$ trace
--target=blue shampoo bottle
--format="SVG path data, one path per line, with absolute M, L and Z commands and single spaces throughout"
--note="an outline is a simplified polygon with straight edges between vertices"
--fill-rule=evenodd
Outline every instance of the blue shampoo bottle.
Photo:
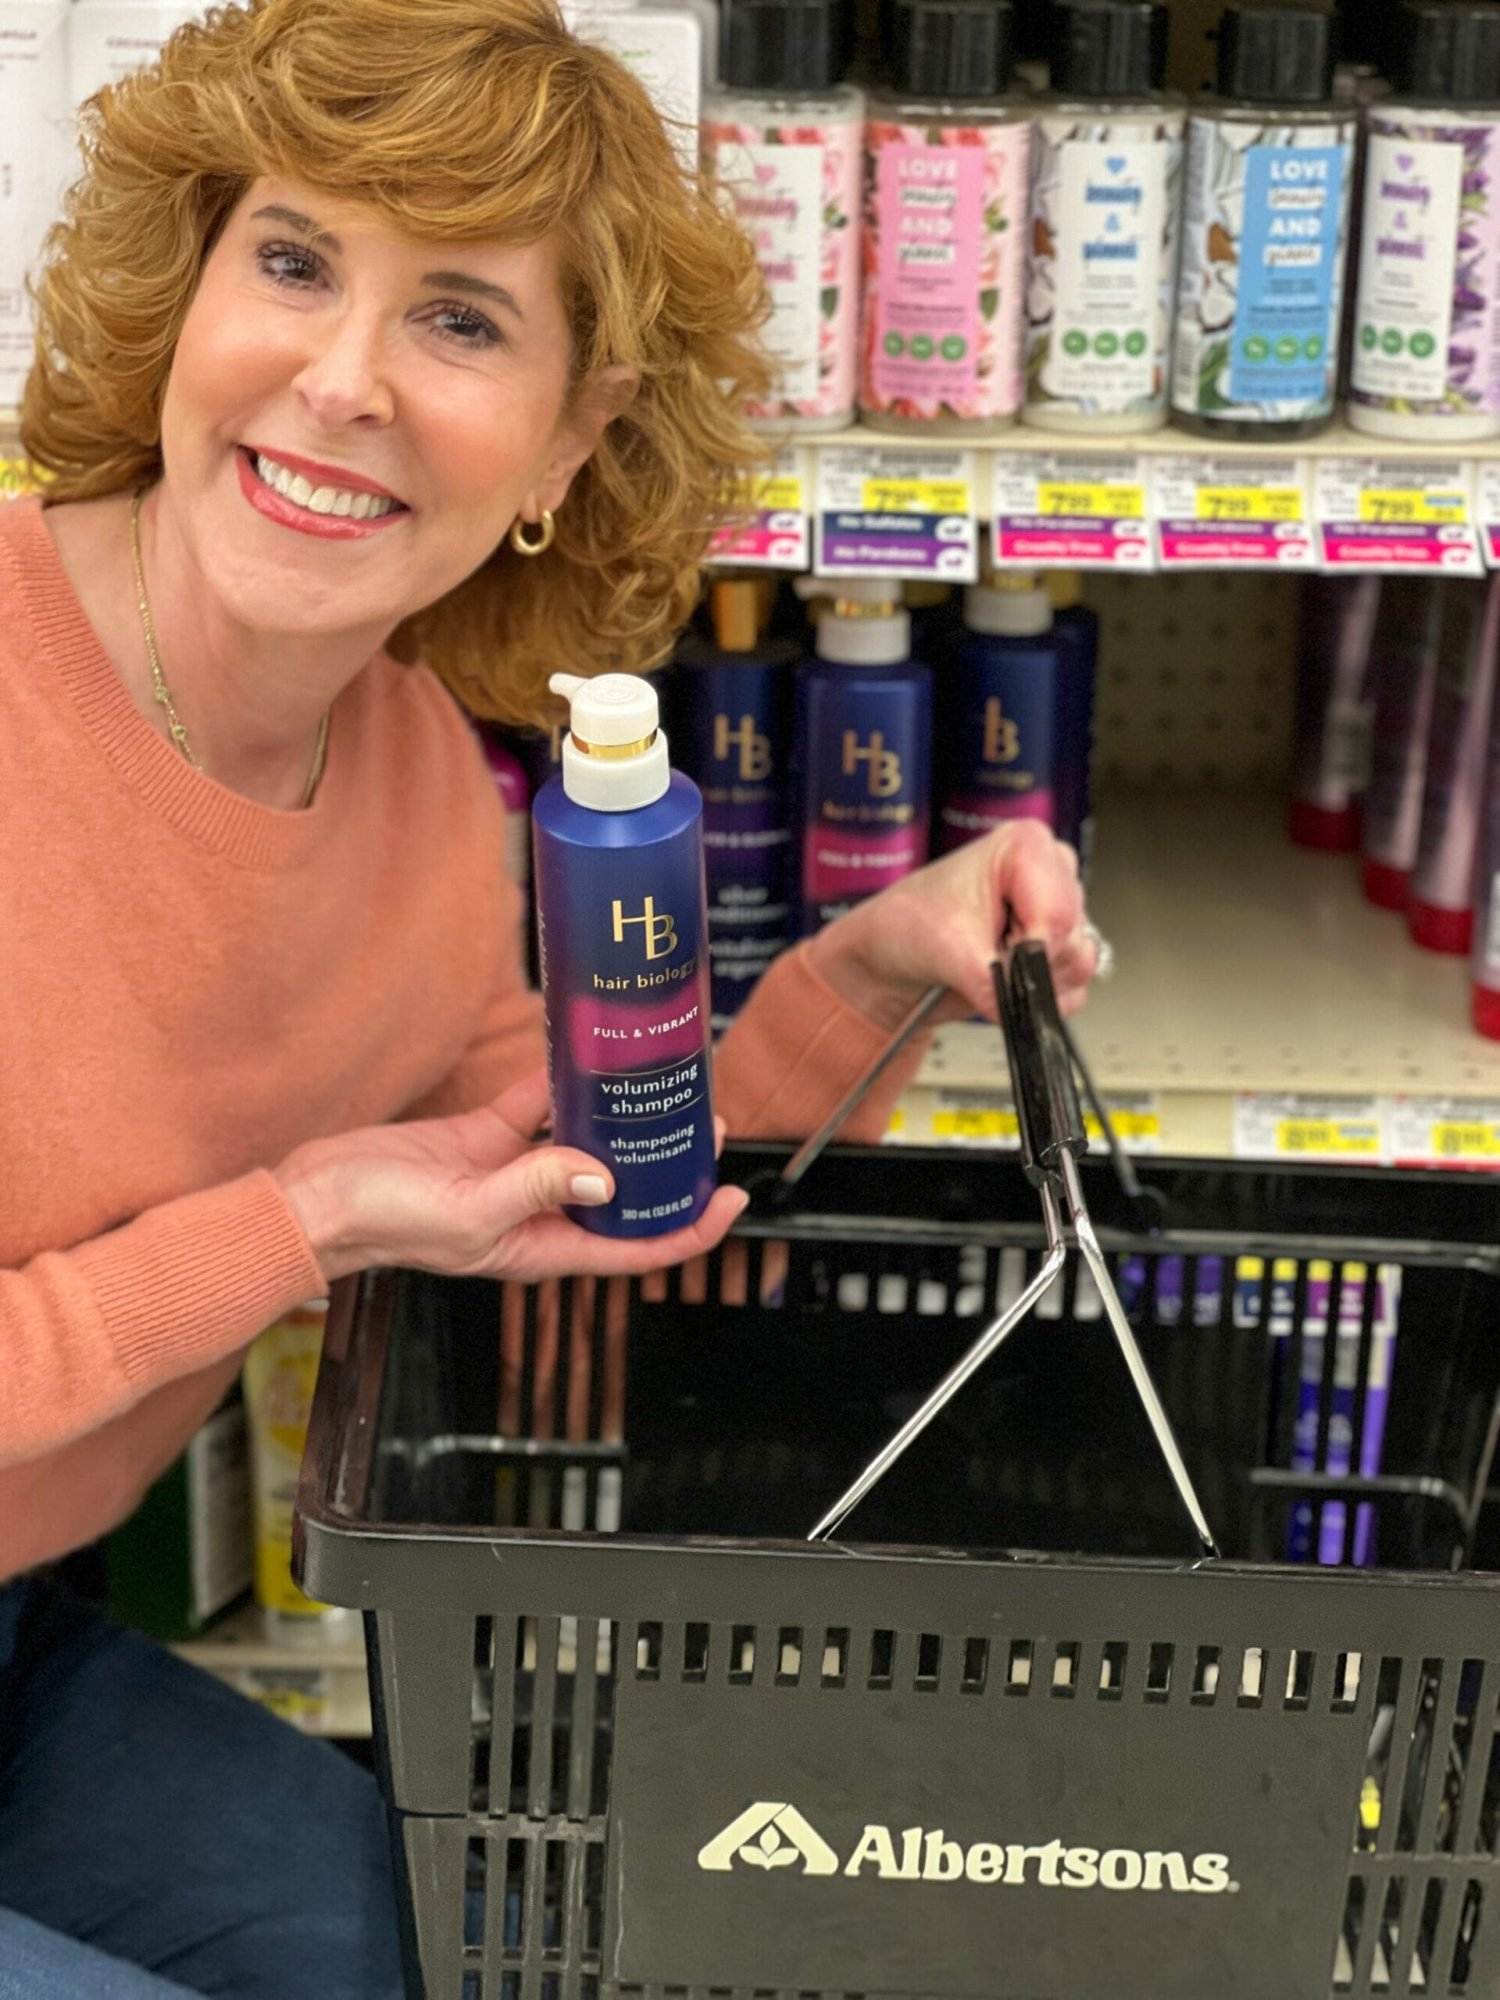
M 670 770 L 655 688 L 635 675 L 608 674 L 589 680 L 557 674 L 549 685 L 572 705 L 559 774 L 544 786 L 533 806 L 534 871 L 552 1094 L 554 1139 L 608 1163 L 617 1193 L 605 1207 L 569 1209 L 572 1218 L 595 1233 L 618 1237 L 651 1237 L 689 1224 L 705 1210 L 717 1180 L 710 1081 L 709 977 L 700 795 L 690 780 Z
M 817 656 L 798 676 L 795 726 L 796 826 L 799 845 L 795 935 L 809 936 L 864 899 L 923 866 L 929 857 L 932 675 L 910 656 L 910 618 L 899 597 L 899 586 L 878 578 L 830 580 L 814 577 L 797 580 L 802 595 L 824 601 L 817 622 Z
M 690 634 L 679 647 L 672 682 L 672 739 L 678 764 L 697 783 L 703 796 L 713 1027 L 726 1028 L 788 939 L 791 880 L 790 770 L 792 671 L 798 652 L 792 642 L 763 638 L 761 628 L 767 606 L 761 581 L 733 577 L 714 582 L 708 596 L 716 644 Z
M 1098 614 L 1082 602 L 1082 579 L 1077 571 L 1049 571 L 1046 581 L 1053 608 L 1053 634 L 1058 648 L 1059 680 L 1054 831 L 1078 851 L 1082 873 L 1087 876 L 1094 846 L 1093 771 L 1100 623 Z
M 964 627 L 941 687 L 942 794 L 939 812 L 939 843 L 945 853 L 1002 824 L 1020 818 L 1035 818 L 1051 826 L 1055 817 L 1057 725 L 1060 680 L 1058 647 L 1052 629 L 1052 607 L 1045 587 L 1028 572 L 999 571 L 965 592 Z

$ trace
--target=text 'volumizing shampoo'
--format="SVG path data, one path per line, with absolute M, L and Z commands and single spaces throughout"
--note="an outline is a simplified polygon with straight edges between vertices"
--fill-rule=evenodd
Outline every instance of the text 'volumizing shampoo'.
M 638 677 L 609 673 L 590 680 L 557 674 L 549 685 L 572 704 L 560 775 L 546 783 L 534 804 L 535 881 L 556 1144 L 576 1147 L 609 1164 L 616 1195 L 605 1207 L 569 1209 L 574 1220 L 596 1233 L 619 1237 L 654 1236 L 688 1225 L 704 1212 L 717 1178 L 710 1084 L 709 988 L 700 794 L 689 779 L 670 770 L 655 689 Z

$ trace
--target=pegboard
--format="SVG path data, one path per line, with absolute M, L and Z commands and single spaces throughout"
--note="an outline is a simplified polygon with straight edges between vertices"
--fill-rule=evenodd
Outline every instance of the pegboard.
M 1101 617 L 1096 767 L 1101 785 L 1165 785 L 1180 790 L 1233 787 L 1284 787 L 1290 761 L 1299 597 L 1298 579 L 1273 573 L 1206 574 L 1131 578 L 1086 576 L 1085 600 Z

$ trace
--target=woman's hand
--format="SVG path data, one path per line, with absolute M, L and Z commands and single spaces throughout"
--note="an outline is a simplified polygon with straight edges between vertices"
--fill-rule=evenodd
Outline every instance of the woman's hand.
M 634 1275 L 676 1264 L 714 1249 L 749 1202 L 742 1190 L 721 1188 L 697 1223 L 666 1235 L 622 1240 L 590 1233 L 560 1214 L 561 1205 L 599 1206 L 614 1194 L 607 1167 L 576 1149 L 531 1144 L 548 1113 L 547 1077 L 541 1070 L 483 1109 L 457 1117 L 372 1127 L 312 1142 L 295 1150 L 275 1172 L 329 1282 L 353 1271 L 379 1266 L 416 1268 L 451 1276 L 481 1276 L 530 1282 L 565 1275 Z
M 935 1020 L 997 1016 L 991 968 L 1010 911 L 1015 916 L 1015 937 L 1041 940 L 1047 947 L 1060 1007 L 1069 1014 L 1081 1006 L 1097 966 L 1097 946 L 1085 923 L 1076 854 L 1036 821 L 1017 820 L 925 867 L 869 899 L 817 935 L 808 946 L 811 962 L 831 987 L 867 1018 L 893 1031 L 931 986 L 942 984 L 951 992 Z

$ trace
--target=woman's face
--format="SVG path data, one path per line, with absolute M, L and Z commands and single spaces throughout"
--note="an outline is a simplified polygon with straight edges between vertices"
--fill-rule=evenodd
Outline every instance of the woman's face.
M 332 201 L 296 184 L 260 179 L 246 191 L 208 257 L 176 349 L 163 408 L 163 454 L 174 521 L 226 611 L 252 629 L 311 634 L 390 626 L 445 594 L 491 555 L 518 514 L 558 506 L 603 426 L 596 397 L 569 402 L 570 342 L 555 244 L 439 243 L 402 236 L 372 209 Z

